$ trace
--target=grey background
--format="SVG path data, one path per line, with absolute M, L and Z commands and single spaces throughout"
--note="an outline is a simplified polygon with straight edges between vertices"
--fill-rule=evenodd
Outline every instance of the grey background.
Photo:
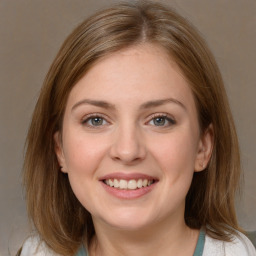
M 45 75 L 62 42 L 75 26 L 90 14 L 114 1 L 81 0 L 0 0 L 0 138 L 0 256 L 7 255 L 14 255 L 18 247 L 26 237 L 29 229 L 27 222 L 24 198 L 21 187 L 21 173 L 23 158 L 23 149 L 26 133 L 30 120 L 33 108 Z M 237 127 L 241 147 L 243 166 L 245 173 L 245 189 L 241 200 L 237 200 L 237 207 L 240 224 L 247 230 L 256 230 L 256 142 L 255 130 L 256 124 L 256 105 L 255 101 L 256 85 L 256 72 L 255 68 L 256 54 L 256 0 L 180 0 L 172 1 L 161 1 L 166 2 L 177 9 L 184 16 L 188 18 L 197 26 L 208 42 L 215 55 L 223 74 L 227 90 Z

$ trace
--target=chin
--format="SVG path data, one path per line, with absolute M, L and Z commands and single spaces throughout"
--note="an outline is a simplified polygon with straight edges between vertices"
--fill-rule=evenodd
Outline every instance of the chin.
M 134 218 L 132 221 L 131 219 L 128 221 L 117 221 L 110 223 L 109 223 L 113 228 L 125 231 L 135 231 L 143 229 L 146 227 L 148 227 L 149 223 L 145 222 L 134 221 Z
M 113 228 L 122 230 L 133 231 L 145 228 L 145 227 L 149 226 L 152 221 L 150 221 L 151 218 L 144 213 L 143 213 L 136 211 L 127 211 L 123 212 L 119 212 L 121 211 L 115 212 L 114 211 L 109 215 L 111 216 L 106 216 L 106 215 L 102 218 L 100 219 L 106 224 L 112 227 Z

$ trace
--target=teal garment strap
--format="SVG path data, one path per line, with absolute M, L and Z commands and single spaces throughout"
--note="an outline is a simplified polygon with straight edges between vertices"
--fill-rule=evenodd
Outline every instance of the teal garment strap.
M 74 256 L 89 256 L 89 254 L 88 254 L 86 249 L 85 249 L 83 245 L 79 250 L 77 254 Z
M 205 232 L 202 230 L 200 230 L 200 232 L 196 247 L 195 251 L 193 255 L 194 256 L 202 256 L 204 248 L 205 240 Z

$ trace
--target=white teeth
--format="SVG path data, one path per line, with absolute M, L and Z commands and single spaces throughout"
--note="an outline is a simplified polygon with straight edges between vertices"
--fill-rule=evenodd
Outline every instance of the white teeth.
M 144 179 L 142 183 L 142 186 L 145 187 L 148 185 L 148 180 L 146 179 Z
M 132 190 L 137 188 L 137 182 L 134 180 L 129 180 L 128 183 L 128 189 Z
M 125 180 L 120 180 L 119 185 L 120 188 L 123 189 L 127 189 L 128 186 L 129 188 L 127 181 Z
M 142 187 L 142 179 L 139 179 L 137 182 L 137 187 L 140 188 Z
M 116 179 L 114 179 L 114 187 L 117 188 L 119 187 L 119 181 Z
M 104 180 L 104 183 L 109 186 L 121 189 L 125 189 L 134 190 L 140 188 L 150 186 L 152 183 L 153 185 L 153 180 L 144 179 L 134 180 L 136 179 L 129 180 L 119 179 L 121 180 L 116 179 L 112 180 L 113 179 L 106 179 L 108 180 Z
M 107 180 L 106 179 L 106 184 L 111 186 L 112 188 L 114 186 L 114 182 L 110 179 L 108 180 L 109 184 L 107 184 Z

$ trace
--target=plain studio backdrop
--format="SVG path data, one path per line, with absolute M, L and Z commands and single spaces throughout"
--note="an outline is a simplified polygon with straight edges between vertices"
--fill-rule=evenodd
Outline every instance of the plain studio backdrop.
M 14 255 L 17 250 L 28 234 L 28 228 L 25 203 L 21 185 L 21 173 L 23 160 L 25 139 L 31 116 L 41 85 L 51 63 L 63 41 L 75 26 L 95 11 L 117 1 L 103 0 L 0 0 L 0 131 L 0 256 Z M 256 0 L 250 0 L 171 0 L 161 1 L 167 3 L 192 22 L 199 30 L 207 41 L 215 56 L 222 72 L 235 121 L 238 133 L 241 149 L 242 162 L 245 175 L 244 182 L 244 191 L 241 199 L 237 199 L 237 208 L 240 224 L 247 230 L 256 230 L 256 106 L 255 100 L 256 88 Z

